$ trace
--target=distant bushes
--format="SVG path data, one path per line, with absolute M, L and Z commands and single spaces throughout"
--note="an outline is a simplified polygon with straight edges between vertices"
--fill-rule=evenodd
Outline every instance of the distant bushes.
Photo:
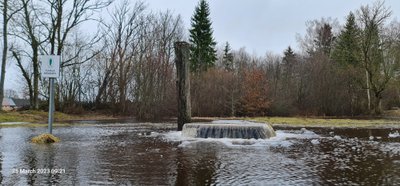
M 253 64 L 248 67 L 234 71 L 235 70 L 230 71 L 223 68 L 213 68 L 200 74 L 196 74 L 192 75 L 191 93 L 192 99 L 192 112 L 194 116 L 262 116 L 267 114 L 267 111 L 270 105 L 270 99 L 268 95 L 268 83 L 264 71 Z

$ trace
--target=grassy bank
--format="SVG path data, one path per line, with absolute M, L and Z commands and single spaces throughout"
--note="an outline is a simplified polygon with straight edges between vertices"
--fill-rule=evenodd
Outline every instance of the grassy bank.
M 46 123 L 31 123 L 13 124 L 8 124 L 0 123 L 0 127 L 3 128 L 21 127 L 48 127 L 48 124 Z M 76 125 L 78 124 L 70 123 L 60 123 L 56 122 L 58 123 L 53 123 L 52 127 L 64 127 L 69 126 Z M 79 124 L 79 126 L 90 126 L 93 124 Z
M 226 118 L 204 117 L 197 117 L 191 118 L 196 122 L 208 122 L 213 120 L 226 119 L 233 119 L 246 120 L 269 123 L 273 126 L 312 127 L 339 127 L 346 128 L 344 127 L 359 128 L 400 128 L 400 119 L 393 119 L 396 118 L 400 118 L 400 112 L 398 113 L 392 113 L 385 118 L 392 118 L 390 119 L 339 119 L 311 117 L 312 118 L 300 117 L 264 117 L 242 118 Z M 45 111 L 39 111 L 27 110 L 29 111 L 11 112 L 4 112 L 0 113 L 0 127 L 47 127 L 48 113 Z M 73 125 L 66 121 L 82 120 L 97 120 L 122 119 L 117 117 L 99 114 L 100 113 L 89 113 L 78 115 L 71 115 L 59 112 L 55 112 L 55 127 L 66 126 Z M 3 122 L 25 122 L 18 124 L 8 124 Z
M 46 122 L 48 117 L 48 113 L 43 111 L 27 110 L 28 111 L 23 111 L 15 112 L 17 111 L 8 112 L 4 112 L 0 113 L 0 122 L 30 122 L 41 123 Z M 74 117 L 69 115 L 58 112 L 55 112 L 55 119 L 56 121 L 67 120 L 73 119 Z
M 244 118 L 247 120 L 257 121 L 260 122 L 265 122 L 269 123 L 274 126 L 285 126 L 306 127 L 335 127 L 368 128 L 380 128 L 393 127 L 400 128 L 400 120 L 384 119 L 332 119 L 316 118 L 294 117 L 257 117 L 253 118 Z
M 39 123 L 47 123 L 48 117 L 48 112 L 44 111 L 28 110 L 24 111 L 21 111 L 3 112 L 0 113 L 0 123 L 9 122 L 18 122 Z M 114 119 L 118 119 L 112 116 L 109 116 L 96 113 L 89 113 L 78 115 L 71 115 L 59 112 L 55 112 L 54 117 L 54 121 L 57 122 L 61 122 L 77 120 L 97 120 Z

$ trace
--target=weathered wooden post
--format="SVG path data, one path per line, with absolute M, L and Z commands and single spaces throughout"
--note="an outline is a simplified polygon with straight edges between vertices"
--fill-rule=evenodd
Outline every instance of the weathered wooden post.
M 190 51 L 189 49 L 190 45 L 186 42 L 175 42 L 174 49 L 175 47 L 175 59 L 177 74 L 177 81 L 176 81 L 178 96 L 178 131 L 181 131 L 185 123 L 191 123 L 191 105 L 190 100 L 191 102 L 190 95 L 190 75 L 189 70 L 190 60 L 189 62 Z

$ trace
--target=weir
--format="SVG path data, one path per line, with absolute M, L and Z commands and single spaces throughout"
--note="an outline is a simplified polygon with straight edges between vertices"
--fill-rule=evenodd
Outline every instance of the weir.
M 266 123 L 258 123 L 245 121 L 233 120 L 222 120 L 218 121 L 215 121 L 211 123 L 188 123 L 183 126 L 182 135 L 186 137 L 201 138 L 233 138 L 250 139 L 254 138 L 255 139 L 267 139 L 276 136 L 275 132 L 271 126 Z

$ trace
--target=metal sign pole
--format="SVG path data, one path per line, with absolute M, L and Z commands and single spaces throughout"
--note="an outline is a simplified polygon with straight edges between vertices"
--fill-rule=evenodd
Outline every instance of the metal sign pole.
M 54 79 L 56 78 L 49 78 L 50 82 L 50 88 L 49 92 L 50 91 L 49 104 L 49 108 L 48 125 L 48 133 L 51 134 L 52 134 L 52 128 L 54 112 Z
M 61 56 L 59 55 L 40 55 L 39 58 L 41 62 L 41 74 L 43 78 L 49 78 L 49 82 L 50 86 L 49 89 L 49 103 L 48 124 L 48 133 L 52 135 L 52 126 L 54 119 L 54 114 L 55 108 L 54 99 L 55 95 L 54 84 L 55 79 L 59 77 L 60 71 L 60 66 Z

